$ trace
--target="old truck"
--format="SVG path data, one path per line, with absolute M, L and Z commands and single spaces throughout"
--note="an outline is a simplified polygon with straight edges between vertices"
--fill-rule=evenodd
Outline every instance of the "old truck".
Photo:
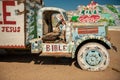
M 95 21 L 100 18 L 98 14 L 94 14 L 93 18 L 84 19 L 85 15 L 79 16 L 77 20 L 78 20 L 78 22 L 74 21 L 73 22 L 74 18 L 73 16 L 73 20 L 69 21 L 67 16 L 66 11 L 60 8 L 52 7 L 43 7 L 43 9 L 37 0 L 34 2 L 30 2 L 30 0 L 27 0 L 22 2 L 11 0 L 4 1 L 0 1 L 0 48 L 5 49 L 28 49 L 28 47 L 31 51 L 31 53 L 40 53 L 40 55 L 59 56 L 65 56 L 73 58 L 77 58 L 76 59 L 79 65 L 83 70 L 94 71 L 99 71 L 104 70 L 108 67 L 110 60 L 109 54 L 107 50 L 111 48 L 111 44 L 109 40 L 106 38 L 108 38 L 107 33 L 107 27 L 106 25 L 102 23 L 96 22 Z M 61 34 L 63 33 L 59 30 L 55 30 L 57 29 L 56 24 L 57 26 L 58 21 L 56 17 L 59 14 L 61 14 L 65 22 L 66 22 L 65 27 L 65 36 Z M 61 36 L 65 37 L 65 40 L 62 39 Z

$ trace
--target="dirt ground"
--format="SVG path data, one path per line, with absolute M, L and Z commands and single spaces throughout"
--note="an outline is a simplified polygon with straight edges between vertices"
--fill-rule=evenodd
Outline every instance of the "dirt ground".
M 104 71 L 98 72 L 94 72 L 84 71 L 79 68 L 75 61 L 70 58 L 58 57 L 42 57 L 38 55 L 32 54 L 20 54 L 24 52 L 19 52 L 19 54 L 11 54 L 13 53 L 8 54 L 4 54 L 3 55 L 4 51 L 1 51 L 0 54 L 0 80 L 120 80 L 120 31 L 110 31 L 111 41 L 114 45 L 116 48 L 117 53 L 113 50 L 109 50 L 110 54 L 110 59 L 111 59 L 109 67 Z

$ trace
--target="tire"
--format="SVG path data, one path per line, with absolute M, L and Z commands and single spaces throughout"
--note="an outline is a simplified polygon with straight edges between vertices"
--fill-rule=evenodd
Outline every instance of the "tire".
M 92 42 L 88 43 L 87 43 L 80 48 L 77 55 L 77 61 L 79 65 L 83 70 L 92 71 L 100 71 L 105 70 L 108 66 L 110 61 L 109 54 L 106 48 L 102 45 L 98 43 Z

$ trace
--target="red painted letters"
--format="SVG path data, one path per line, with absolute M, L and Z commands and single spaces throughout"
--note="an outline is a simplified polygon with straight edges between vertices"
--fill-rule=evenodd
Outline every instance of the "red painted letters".
M 66 51 L 66 47 L 68 47 L 66 45 L 62 45 L 52 44 L 54 45 L 50 44 L 52 45 L 46 45 L 46 51 Z
M 46 45 L 46 51 L 50 51 L 50 45 Z
M 7 21 L 7 16 L 11 16 L 10 12 L 7 12 L 6 10 L 7 6 L 15 6 L 15 2 L 13 1 L 3 1 L 3 18 L 4 24 L 16 24 L 16 21 Z
M 0 6 L 2 6 L 2 11 L 2 15 L 1 15 L 3 20 L 0 21 L 0 24 L 4 24 L 1 26 L 0 27 L 1 27 L 1 31 L 4 32 L 20 32 L 20 27 L 18 26 L 16 26 L 16 21 L 15 21 L 8 19 L 8 17 L 12 17 L 11 18 L 15 16 L 10 12 L 9 13 L 8 9 L 13 8 L 9 6 L 14 6 L 15 8 L 15 1 L 13 0 L 9 1 L 11 0 L 7 1 L 2 1 L 2 5 L 1 4 Z
M 20 32 L 20 27 L 2 27 L 2 32 Z
M 7 16 L 11 16 L 11 13 L 9 12 L 7 12 L 7 6 L 15 6 L 15 1 L 3 1 L 2 7 L 3 5 L 2 9 L 3 13 L 3 21 L 4 22 L 0 21 L 0 24 L 16 24 L 16 21 L 9 21 L 7 20 Z
M 0 24 L 2 24 L 2 21 L 0 21 Z

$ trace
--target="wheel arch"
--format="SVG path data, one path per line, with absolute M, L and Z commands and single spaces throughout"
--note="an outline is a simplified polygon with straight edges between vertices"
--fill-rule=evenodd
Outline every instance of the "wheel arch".
M 111 49 L 111 46 L 103 41 L 102 40 L 94 39 L 90 39 L 86 40 L 80 43 L 77 47 L 75 53 L 75 59 L 77 56 L 77 54 L 79 50 L 83 45 L 91 42 L 95 42 L 101 44 L 102 45 L 107 49 Z

